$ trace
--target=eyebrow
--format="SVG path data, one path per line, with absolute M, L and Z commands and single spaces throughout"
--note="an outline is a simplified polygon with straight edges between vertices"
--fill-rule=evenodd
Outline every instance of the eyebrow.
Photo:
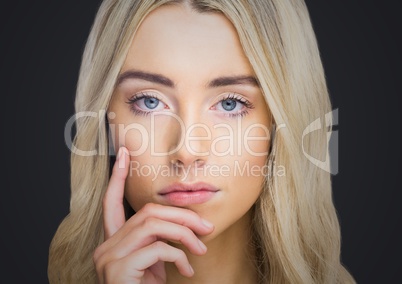
M 169 87 L 173 88 L 175 85 L 173 81 L 166 77 L 162 75 L 158 74 L 134 70 L 129 70 L 119 75 L 117 79 L 117 85 L 119 85 L 125 81 L 129 79 L 139 79 L 159 84 Z
M 147 81 L 165 86 L 172 88 L 176 85 L 171 79 L 159 74 L 135 70 L 129 70 L 119 75 L 117 79 L 117 85 L 121 84 L 125 81 L 129 79 L 138 79 Z M 243 85 L 247 84 L 248 85 L 259 86 L 258 80 L 253 76 L 226 76 L 224 77 L 219 77 L 210 81 L 207 85 L 209 88 L 213 88 L 234 85 Z
M 212 88 L 233 85 L 242 85 L 246 84 L 255 86 L 259 86 L 258 80 L 253 76 L 231 76 L 227 77 L 220 77 L 213 80 L 207 85 Z

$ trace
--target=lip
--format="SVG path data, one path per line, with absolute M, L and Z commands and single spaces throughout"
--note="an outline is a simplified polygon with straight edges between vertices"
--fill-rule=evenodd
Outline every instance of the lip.
M 158 194 L 166 201 L 170 204 L 176 206 L 184 206 L 194 204 L 201 204 L 206 202 L 213 198 L 219 190 L 219 189 L 209 184 L 201 182 L 197 182 L 199 183 L 190 184 L 176 183 L 166 187 L 161 190 Z

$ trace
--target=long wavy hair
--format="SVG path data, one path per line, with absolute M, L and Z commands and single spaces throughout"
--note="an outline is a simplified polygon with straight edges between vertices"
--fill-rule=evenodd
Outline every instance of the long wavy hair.
M 277 126 L 283 126 L 275 133 L 269 163 L 285 166 L 286 175 L 273 175 L 265 180 L 261 194 L 255 205 L 253 224 L 253 243 L 256 247 L 257 255 L 256 264 L 261 283 L 354 283 L 353 278 L 340 262 L 340 227 L 332 199 L 330 173 L 311 163 L 303 154 L 303 150 L 318 159 L 324 160 L 328 153 L 327 136 L 331 129 L 322 127 L 303 138 L 303 132 L 310 123 L 332 111 L 322 64 L 307 8 L 303 0 L 104 0 L 100 6 L 83 53 L 75 104 L 75 113 L 88 112 L 98 115 L 85 115 L 76 120 L 76 132 L 71 157 L 71 189 L 70 212 L 60 225 L 50 245 L 48 275 L 50 283 L 96 283 L 96 273 L 92 258 L 95 248 L 103 242 L 102 201 L 109 179 L 110 161 L 107 123 L 105 113 L 115 87 L 116 80 L 136 31 L 147 14 L 161 5 L 179 5 L 184 1 L 199 13 L 222 13 L 230 20 L 237 31 L 243 49 L 258 79 L 267 104 Z

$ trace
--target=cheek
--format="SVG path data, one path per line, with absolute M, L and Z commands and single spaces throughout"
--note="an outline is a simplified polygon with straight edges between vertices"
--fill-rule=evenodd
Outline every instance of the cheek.
M 139 157 L 131 158 L 130 167 L 130 171 L 127 179 L 125 185 L 125 196 L 128 202 L 133 209 L 137 211 L 143 207 L 147 203 L 152 202 L 152 193 L 154 192 L 153 183 L 152 164 L 150 164 L 150 159 L 143 156 Z
M 132 129 L 127 133 L 122 135 L 122 131 L 118 134 L 120 140 L 125 142 L 123 144 L 130 151 L 131 157 L 128 177 L 126 181 L 125 196 L 132 208 L 137 211 L 147 203 L 152 202 L 152 193 L 155 191 L 154 186 L 154 170 L 160 162 L 157 157 L 152 156 L 149 147 L 149 129 L 142 126 L 142 124 L 137 124 L 138 129 Z M 143 129 L 139 130 L 141 126 Z
M 109 127 L 115 150 L 117 151 L 120 146 L 125 146 L 129 150 L 131 155 L 138 156 L 146 151 L 149 141 L 149 124 L 147 120 L 138 120 L 130 110 L 125 102 L 117 97 L 112 100 L 108 113 Z
M 162 113 L 151 117 L 137 117 L 136 119 L 126 120 L 121 119 L 122 123 L 116 123 L 112 132 L 114 139 L 114 145 L 123 145 L 128 148 L 132 156 L 137 157 L 144 155 L 165 156 L 180 143 L 181 125 L 179 121 L 167 113 Z
M 252 124 L 247 127 L 244 131 L 242 136 L 243 138 L 243 151 L 245 151 L 245 155 L 248 155 L 248 159 L 253 160 L 253 159 L 258 160 L 259 157 L 263 157 L 268 155 L 268 153 L 270 142 L 270 131 L 265 124 L 255 123 L 257 124 Z
M 148 127 L 147 127 L 142 124 L 134 122 L 128 123 L 118 123 L 113 125 L 113 130 L 111 127 L 112 136 L 114 139 L 114 145 L 116 149 L 121 146 L 125 146 L 130 152 L 131 156 L 139 156 L 147 152 L 149 147 L 148 148 L 149 142 L 149 131 Z
M 231 193 L 235 195 L 238 201 L 236 203 L 252 205 L 258 197 L 261 191 L 262 185 L 265 179 L 267 171 L 266 160 L 265 156 L 244 155 L 233 162 L 232 175 L 231 179 L 229 181 L 229 186 Z

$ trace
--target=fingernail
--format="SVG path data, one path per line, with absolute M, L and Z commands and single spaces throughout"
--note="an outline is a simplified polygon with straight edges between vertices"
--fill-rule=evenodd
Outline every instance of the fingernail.
M 204 219 L 201 219 L 202 224 L 208 228 L 212 228 L 213 226 L 213 224 L 208 221 Z
M 124 157 L 125 152 L 123 147 L 120 147 L 118 153 L 116 161 L 118 165 L 119 170 L 120 169 L 124 169 L 126 166 L 126 161 Z
M 123 149 L 122 151 L 122 147 L 120 147 L 117 154 L 117 160 L 119 160 L 121 156 Z
M 189 263 L 189 271 L 192 273 L 190 274 L 194 274 L 194 271 L 191 265 Z
M 204 243 L 199 240 L 198 241 L 200 247 L 204 252 L 207 251 L 207 248 Z

